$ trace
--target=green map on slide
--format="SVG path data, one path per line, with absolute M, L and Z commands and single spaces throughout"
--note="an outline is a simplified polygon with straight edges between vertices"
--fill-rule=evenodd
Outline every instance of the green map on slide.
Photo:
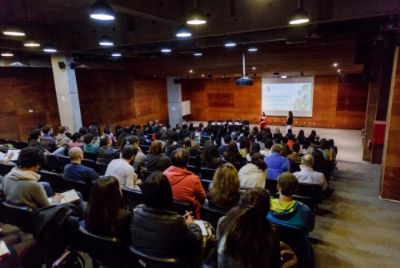
M 311 84 L 307 83 L 306 83 L 302 85 L 297 92 L 297 96 L 295 101 L 294 104 L 294 110 L 303 111 L 307 111 L 311 109 Z

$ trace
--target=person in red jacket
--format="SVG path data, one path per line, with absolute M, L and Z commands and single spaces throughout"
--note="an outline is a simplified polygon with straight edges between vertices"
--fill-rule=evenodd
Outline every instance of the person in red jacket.
M 200 178 L 195 174 L 190 171 L 186 168 L 189 160 L 190 154 L 188 150 L 183 148 L 179 148 L 172 152 L 171 159 L 172 166 L 166 169 L 163 173 L 168 179 L 171 185 L 174 199 L 182 201 L 187 201 L 191 202 L 194 206 L 196 211 L 196 218 L 200 219 L 200 209 L 206 198 L 206 195 L 201 183 Z

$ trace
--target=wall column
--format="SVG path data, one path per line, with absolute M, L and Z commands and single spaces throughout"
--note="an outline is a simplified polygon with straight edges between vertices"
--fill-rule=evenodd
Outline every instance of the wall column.
M 176 124 L 181 124 L 182 122 L 182 112 L 181 107 L 182 97 L 181 86 L 180 81 L 178 77 L 167 77 L 167 89 L 168 105 L 169 123 L 172 129 L 173 128 L 174 128 Z
M 400 144 L 398 141 L 400 136 L 400 64 L 399 45 L 395 51 L 389 99 L 386 125 L 385 142 L 383 152 L 383 156 L 381 176 L 381 197 L 400 201 L 400 154 L 399 156 Z
M 52 55 L 51 60 L 54 81 L 55 85 L 58 107 L 60 118 L 61 125 L 70 127 L 70 132 L 77 132 L 82 125 L 82 121 L 80 108 L 78 91 L 75 73 L 75 69 L 70 68 L 70 65 L 73 61 L 72 57 L 64 55 Z M 64 68 L 60 68 L 59 62 L 64 62 Z

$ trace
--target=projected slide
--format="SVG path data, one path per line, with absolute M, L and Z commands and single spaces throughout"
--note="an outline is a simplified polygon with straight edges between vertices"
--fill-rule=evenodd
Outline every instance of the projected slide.
M 293 111 L 295 118 L 296 116 L 305 117 L 312 117 L 313 99 L 313 77 L 300 77 L 296 78 L 289 78 L 285 79 L 277 78 L 262 78 L 262 111 L 271 116 L 287 116 L 288 111 Z

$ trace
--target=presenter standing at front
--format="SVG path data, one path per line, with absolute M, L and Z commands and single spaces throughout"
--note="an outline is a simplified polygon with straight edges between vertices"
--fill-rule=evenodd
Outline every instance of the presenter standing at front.
M 259 119 L 259 129 L 261 130 L 267 128 L 267 115 L 266 117 L 265 112 L 262 112 L 262 113 Z
M 288 115 L 286 122 L 286 134 L 290 128 L 291 130 L 293 126 L 293 114 L 291 110 L 290 112 L 289 110 Z

